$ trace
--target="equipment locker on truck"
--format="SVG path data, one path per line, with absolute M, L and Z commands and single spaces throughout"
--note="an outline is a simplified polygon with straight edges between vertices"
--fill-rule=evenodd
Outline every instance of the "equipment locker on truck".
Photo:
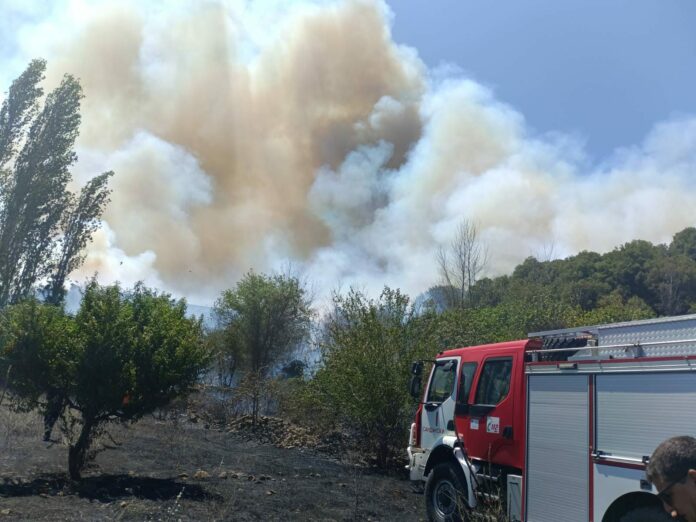
M 437 354 L 421 397 L 420 386 L 424 362 L 414 363 L 411 393 L 421 399 L 410 432 L 408 452 L 410 480 L 425 484 L 425 499 L 429 520 L 466 520 L 471 510 L 494 503 L 505 504 L 510 521 L 631 522 L 670 520 L 644 474 L 645 465 L 656 445 L 673 435 L 696 434 L 696 315 L 692 315 L 532 333 L 524 340 L 454 349 Z

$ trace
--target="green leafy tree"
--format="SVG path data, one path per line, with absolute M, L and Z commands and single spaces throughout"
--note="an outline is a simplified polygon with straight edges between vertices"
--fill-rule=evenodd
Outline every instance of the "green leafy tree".
M 636 296 L 624 300 L 619 291 L 615 291 L 610 294 L 601 298 L 596 308 L 577 315 L 573 321 L 569 322 L 568 327 L 611 323 L 652 318 L 655 314 L 651 307 L 647 305 L 644 301 Z
M 671 255 L 663 255 L 653 260 L 649 265 L 649 270 L 646 280 L 648 287 L 652 293 L 653 306 L 661 315 L 674 315 L 686 313 L 690 309 L 690 304 L 696 302 L 696 261 L 683 253 L 675 253 Z
M 208 364 L 208 355 L 203 342 L 201 322 L 186 317 L 186 304 L 138 285 L 131 292 L 124 292 L 118 285 L 103 287 L 92 281 L 86 288 L 80 308 L 75 317 L 68 316 L 58 307 L 42 304 L 33 299 L 6 308 L 1 316 L 2 366 L 11 368 L 9 385 L 15 393 L 19 406 L 27 410 L 36 409 L 45 414 L 51 403 L 43 399 L 46 393 L 53 392 L 63 397 L 67 406 L 79 418 L 79 431 L 69 447 L 68 468 L 71 478 L 79 479 L 93 438 L 110 422 L 132 423 L 190 390 Z
M 81 265 L 85 258 L 84 249 L 94 233 L 100 226 L 100 217 L 109 199 L 108 179 L 112 176 L 113 172 L 107 172 L 93 178 L 83 187 L 78 198 L 70 194 L 68 204 L 61 221 L 62 234 L 56 241 L 57 248 L 46 288 L 46 301 L 52 304 L 58 305 L 63 303 L 65 296 L 65 283 L 67 276 Z
M 682 254 L 696 261 L 696 228 L 693 227 L 689 227 L 675 234 L 669 248 L 670 254 Z
M 600 264 L 600 269 L 613 291 L 618 290 L 625 299 L 635 295 L 649 303 L 652 295 L 647 281 L 651 263 L 658 257 L 663 254 L 664 248 L 657 247 L 647 241 L 639 240 L 634 240 L 604 255 Z
M 42 399 L 48 388 L 64 389 L 70 386 L 72 376 L 76 373 L 77 363 L 77 352 L 72 346 L 78 337 L 76 325 L 74 319 L 66 315 L 61 308 L 44 305 L 32 298 L 4 309 L 0 318 L 0 351 L 3 374 L 8 373 L 12 390 L 21 407 L 28 410 L 42 406 Z
M 77 200 L 66 188 L 72 177 L 69 170 L 77 158 L 74 149 L 80 122 L 80 103 L 83 96 L 79 81 L 67 74 L 58 87 L 47 95 L 42 106 L 39 102 L 44 93 L 40 85 L 47 64 L 42 60 L 34 60 L 12 84 L 0 111 L 0 307 L 17 301 L 31 294 L 37 281 L 44 279 L 51 279 L 51 300 L 58 303 L 62 298 L 62 287 L 67 271 L 76 268 L 82 260 L 80 252 L 91 237 L 108 196 L 107 183 L 108 173 L 89 183 Z
M 411 363 L 427 354 L 434 357 L 435 347 L 428 339 L 432 336 L 432 314 L 417 318 L 407 296 L 396 290 L 385 288 L 378 300 L 373 300 L 354 290 L 343 296 L 334 296 L 334 311 L 327 320 L 321 345 L 322 364 L 311 384 L 311 395 L 319 400 L 332 411 L 342 425 L 355 431 L 365 446 L 373 450 L 379 466 L 386 467 L 390 456 L 396 450 L 402 450 L 413 411 L 413 403 L 408 393 Z
M 230 333 L 227 329 L 216 328 L 206 333 L 206 341 L 213 360 L 214 377 L 217 379 L 215 383 L 222 386 L 231 387 L 235 384 L 238 373 L 241 363 L 241 356 L 238 343 L 232 342 L 229 337 Z
M 514 283 L 516 289 L 499 305 L 458 311 L 450 310 L 438 316 L 437 345 L 440 349 L 444 349 L 506 341 L 525 338 L 529 332 L 561 328 L 574 324 L 581 311 L 578 307 L 560 299 L 552 290 L 540 285 Z
M 255 383 L 251 392 L 251 411 L 255 423 L 258 418 L 264 384 L 274 365 L 296 348 L 307 338 L 312 316 L 311 303 L 306 291 L 298 278 L 284 275 L 266 275 L 249 272 L 239 281 L 234 289 L 224 291 L 216 302 L 215 311 L 219 325 L 224 333 L 224 349 L 227 354 L 238 359 L 247 374 L 244 378 L 246 383 Z
M 613 311 L 608 316 L 630 314 L 632 310 L 641 309 L 640 315 L 645 312 L 645 306 L 652 310 L 651 314 L 673 315 L 696 309 L 696 280 L 694 274 L 696 263 L 696 228 L 690 227 L 675 234 L 670 245 L 655 245 L 647 241 L 637 240 L 626 243 L 605 254 L 585 251 L 562 260 L 542 261 L 530 257 L 516 267 L 511 275 L 479 280 L 474 285 L 477 307 L 486 308 L 533 299 L 542 294 L 552 294 L 552 300 L 570 308 L 580 307 L 578 318 L 597 309 L 606 309 L 606 303 L 613 302 Z M 441 286 L 430 289 L 429 295 L 436 311 L 447 307 L 441 305 L 446 287 Z M 616 291 L 620 299 L 623 312 L 617 308 Z M 637 309 L 632 303 L 642 303 Z

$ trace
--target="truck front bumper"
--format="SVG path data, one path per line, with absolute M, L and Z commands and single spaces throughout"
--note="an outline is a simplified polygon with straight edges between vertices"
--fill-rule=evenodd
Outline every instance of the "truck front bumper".
M 427 458 L 426 450 L 410 446 L 407 449 L 409 459 L 409 463 L 406 467 L 409 471 L 410 481 L 422 481 L 425 479 L 424 474 Z

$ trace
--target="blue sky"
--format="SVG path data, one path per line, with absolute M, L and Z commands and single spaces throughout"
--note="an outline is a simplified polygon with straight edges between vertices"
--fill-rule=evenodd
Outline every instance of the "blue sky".
M 416 47 L 421 58 L 431 67 L 451 62 L 480 82 L 492 88 L 498 97 L 521 111 L 530 126 L 540 132 L 559 131 L 575 134 L 586 142 L 587 151 L 596 161 L 606 157 L 616 148 L 639 143 L 656 122 L 687 113 L 696 115 L 696 2 L 689 0 L 610 0 L 523 0 L 508 2 L 445 0 L 387 0 L 395 15 L 392 28 L 395 41 Z

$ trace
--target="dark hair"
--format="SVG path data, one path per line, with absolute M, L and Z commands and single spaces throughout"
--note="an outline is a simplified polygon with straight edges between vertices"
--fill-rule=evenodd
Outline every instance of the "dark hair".
M 664 441 L 654 451 L 646 468 L 646 474 L 648 479 L 653 483 L 657 477 L 664 482 L 672 482 L 677 481 L 685 477 L 690 469 L 696 469 L 696 438 L 689 436 L 677 436 Z

